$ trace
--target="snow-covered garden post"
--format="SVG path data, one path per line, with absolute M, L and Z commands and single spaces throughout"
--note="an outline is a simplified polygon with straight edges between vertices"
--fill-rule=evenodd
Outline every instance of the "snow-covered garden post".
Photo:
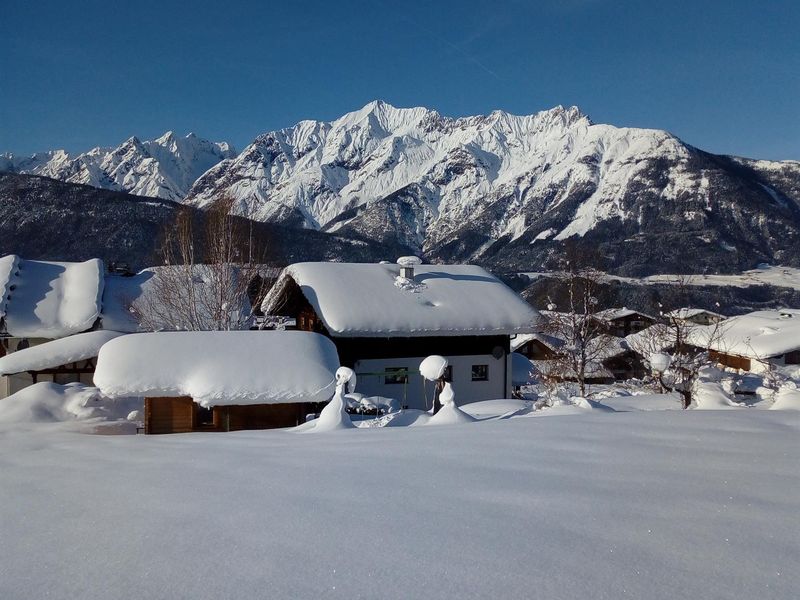
M 442 407 L 440 400 L 440 396 L 446 385 L 445 376 L 449 364 L 447 359 L 438 355 L 431 355 L 424 359 L 420 364 L 420 372 L 424 379 L 435 383 L 435 389 L 431 414 L 436 414 Z
M 335 377 L 336 387 L 334 395 L 330 402 L 322 410 L 319 417 L 316 422 L 314 430 L 319 431 L 323 431 L 354 427 L 350 417 L 346 410 L 347 406 L 345 394 L 354 391 L 356 382 L 356 376 L 353 370 L 347 367 L 339 367 L 336 372 Z
M 672 358 L 668 355 L 661 352 L 651 354 L 649 361 L 652 369 L 657 375 L 662 394 L 666 388 L 663 379 L 663 373 L 669 368 Z

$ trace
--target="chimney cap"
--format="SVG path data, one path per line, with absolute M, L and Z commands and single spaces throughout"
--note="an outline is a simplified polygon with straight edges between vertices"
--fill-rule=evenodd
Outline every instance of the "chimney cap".
M 416 256 L 404 256 L 397 259 L 396 263 L 402 267 L 411 267 L 422 264 L 422 260 Z

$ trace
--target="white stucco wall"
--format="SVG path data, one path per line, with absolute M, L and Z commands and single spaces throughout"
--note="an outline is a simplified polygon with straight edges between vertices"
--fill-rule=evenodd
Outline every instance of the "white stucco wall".
M 423 378 L 417 373 L 420 363 L 425 357 L 398 358 L 359 360 L 355 365 L 358 382 L 356 391 L 367 396 L 380 396 L 394 398 L 400 401 L 401 406 L 423 410 L 431 407 L 434 391 L 434 384 L 430 382 L 423 384 Z M 456 403 L 460 405 L 482 400 L 502 398 L 507 397 L 510 391 L 511 379 L 511 370 L 508 364 L 508 356 L 497 359 L 490 355 L 447 356 L 453 371 L 452 386 L 456 395 Z M 386 384 L 384 376 L 374 374 L 383 372 L 388 368 L 407 368 L 411 373 L 407 384 Z M 488 365 L 488 381 L 471 381 L 472 365 Z

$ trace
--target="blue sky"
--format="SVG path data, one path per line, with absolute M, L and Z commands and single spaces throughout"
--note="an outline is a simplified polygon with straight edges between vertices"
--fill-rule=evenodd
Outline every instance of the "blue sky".
M 497 108 L 523 115 L 560 104 L 577 105 L 596 122 L 667 129 L 692 144 L 710 151 L 773 159 L 800 159 L 800 2 L 682 1 L 603 2 L 591 0 L 542 1 L 380 2 L 203 2 L 95 2 L 6 2 L 0 12 L 0 150 L 24 153 L 53 148 L 81 151 L 97 145 L 115 145 L 134 134 L 146 140 L 169 130 L 233 142 L 239 150 L 261 132 L 290 125 L 304 118 L 331 119 L 379 98 L 398 106 L 428 106 L 450 116 L 485 113 Z

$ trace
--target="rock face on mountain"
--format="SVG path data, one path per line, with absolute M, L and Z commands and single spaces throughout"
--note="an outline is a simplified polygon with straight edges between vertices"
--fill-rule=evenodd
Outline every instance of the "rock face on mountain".
M 97 148 L 73 157 L 62 150 L 35 154 L 29 157 L 18 157 L 8 154 L 0 155 L 0 171 L 40 175 L 71 183 L 82 184 L 115 191 L 124 191 L 134 194 L 178 201 L 183 199 L 192 185 L 200 175 L 221 161 L 236 155 L 235 150 L 225 142 L 213 143 L 190 134 L 182 138 L 169 131 L 158 139 L 151 141 L 141 141 L 133 136 L 116 148 Z
M 98 257 L 108 262 L 124 262 L 134 269 L 161 263 L 159 243 L 164 230 L 173 226 L 178 208 L 192 211 L 198 220 L 202 219 L 204 212 L 171 201 L 139 196 L 57 181 L 44 177 L 0 172 L 0 255 L 15 253 L 30 259 L 80 261 Z M 253 237 L 268 251 L 265 260 L 278 265 L 301 261 L 331 260 L 335 259 L 377 261 L 398 256 L 402 249 L 362 239 L 315 231 L 301 231 L 276 224 L 253 222 Z
M 575 107 L 559 107 L 530 116 L 516 116 L 498 111 L 482 116 L 453 119 L 423 108 L 398 109 L 380 101 L 331 122 L 303 121 L 293 127 L 261 135 L 236 158 L 219 163 L 202 176 L 192 188 L 185 202 L 203 208 L 224 193 L 239 200 L 238 210 L 259 220 L 286 223 L 401 244 L 430 258 L 448 261 L 476 261 L 504 271 L 554 267 L 565 239 L 602 254 L 607 268 L 631 275 L 662 272 L 744 269 L 761 262 L 799 264 L 800 256 L 800 162 L 753 161 L 704 153 L 664 131 L 595 125 Z
M 150 143 L 132 138 L 115 150 L 97 149 L 73 158 L 59 151 L 21 159 L 0 155 L 0 170 L 39 174 L 61 180 L 180 201 L 203 210 L 223 195 L 235 198 L 236 213 L 294 230 L 336 233 L 339 240 L 349 239 L 449 262 L 475 261 L 501 272 L 540 270 L 557 267 L 567 242 L 599 257 L 605 269 L 624 275 L 644 275 L 662 272 L 731 272 L 750 268 L 762 262 L 800 266 L 800 161 L 773 162 L 713 155 L 686 144 L 665 131 L 593 124 L 577 107 L 558 107 L 529 116 L 516 116 L 500 111 L 485 115 L 450 119 L 425 108 L 398 109 L 379 100 L 331 122 L 303 121 L 294 126 L 261 135 L 237 156 L 227 145 L 168 134 Z

